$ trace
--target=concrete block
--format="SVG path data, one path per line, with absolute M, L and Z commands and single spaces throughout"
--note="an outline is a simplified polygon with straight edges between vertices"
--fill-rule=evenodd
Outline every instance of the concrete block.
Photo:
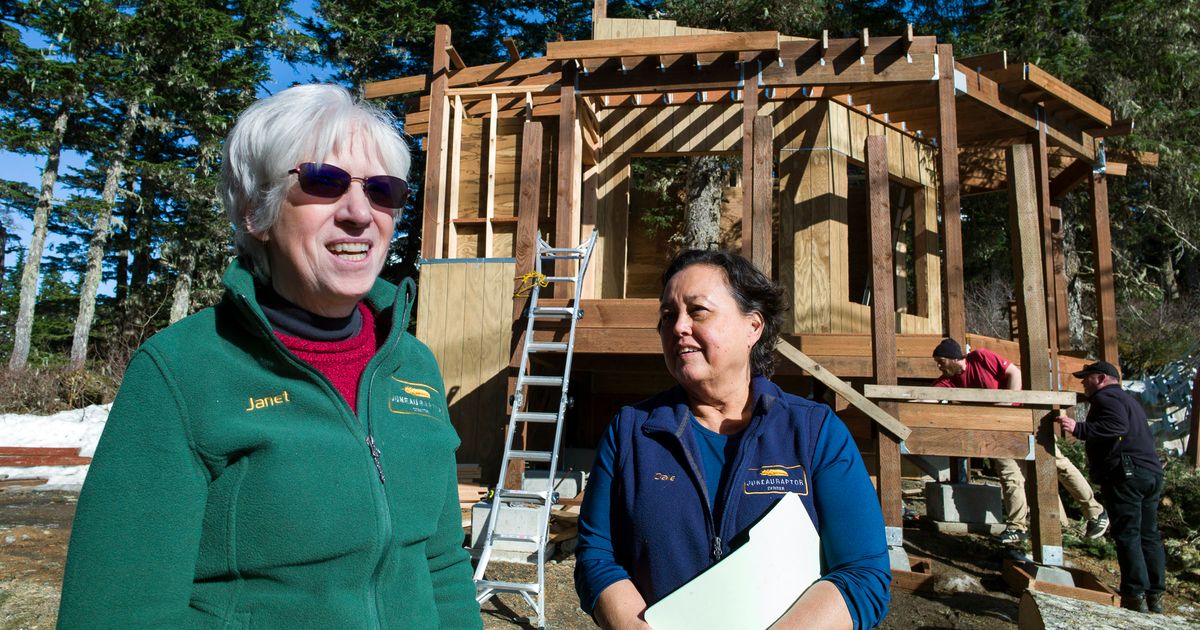
M 944 456 L 909 455 L 901 458 L 901 473 L 902 477 L 917 478 L 927 481 L 950 481 L 950 473 L 949 458 Z
M 1001 494 L 998 487 L 985 485 L 937 483 L 930 482 L 925 485 L 925 494 L 927 514 L 930 519 L 937 521 L 972 523 L 1003 523 L 1003 514 Z
M 584 487 L 587 474 L 580 470 L 569 470 L 556 474 L 554 491 L 559 494 L 560 499 L 571 499 L 576 497 Z M 529 491 L 543 491 L 547 489 L 549 472 L 544 470 L 526 470 L 521 489 Z
M 510 504 L 501 508 L 496 526 L 498 535 L 510 535 L 533 536 L 540 535 L 541 512 L 538 506 L 526 504 Z M 506 562 L 537 563 L 537 544 L 530 541 L 499 541 L 493 545 L 492 559 Z M 471 552 L 476 558 L 481 553 L 483 545 L 483 536 L 492 507 L 491 503 L 479 502 L 472 506 Z M 552 544 L 546 542 L 546 559 L 550 558 L 553 554 Z
M 1039 582 L 1046 582 L 1069 587 L 1076 587 L 1074 576 L 1068 571 L 1061 567 L 1045 565 L 1036 565 L 1033 577 Z
M 902 546 L 889 546 L 888 552 L 891 570 L 911 571 L 912 567 L 911 562 L 905 550 Z

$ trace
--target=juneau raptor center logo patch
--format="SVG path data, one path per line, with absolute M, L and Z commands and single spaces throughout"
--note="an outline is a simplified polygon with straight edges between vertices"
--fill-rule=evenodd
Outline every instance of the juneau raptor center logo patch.
M 778 465 L 769 465 L 756 468 L 751 468 L 749 477 L 744 483 L 744 494 L 780 494 L 793 493 L 803 496 L 809 495 L 809 486 L 806 472 L 802 465 L 797 464 L 792 466 Z
M 445 399 L 437 389 L 427 384 L 402 380 L 392 377 L 388 403 L 390 412 L 398 414 L 423 416 L 435 419 L 440 419 L 446 416 L 444 409 Z

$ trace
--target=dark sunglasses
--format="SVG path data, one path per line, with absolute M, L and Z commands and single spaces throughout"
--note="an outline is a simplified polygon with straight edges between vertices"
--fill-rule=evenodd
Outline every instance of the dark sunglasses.
M 390 175 L 379 175 L 368 177 L 354 177 L 342 169 L 332 165 L 316 163 L 301 163 L 288 174 L 296 174 L 301 190 L 307 194 L 326 199 L 336 199 L 345 194 L 353 181 L 360 182 L 366 195 L 374 203 L 385 208 L 398 209 L 404 207 L 410 188 L 405 180 Z

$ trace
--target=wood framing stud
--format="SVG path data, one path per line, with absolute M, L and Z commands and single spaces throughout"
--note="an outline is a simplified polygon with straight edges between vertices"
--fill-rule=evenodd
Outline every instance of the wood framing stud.
M 943 215 L 946 292 L 946 334 L 961 342 L 965 337 L 965 298 L 961 228 L 960 185 L 954 76 L 953 46 L 942 44 L 937 46 L 939 62 L 938 73 L 938 168 L 941 206 Z
M 575 90 L 576 68 L 575 63 L 563 63 L 560 84 L 560 105 L 557 141 L 557 161 L 558 171 L 557 182 L 556 217 L 554 247 L 573 247 L 577 234 L 572 239 L 572 228 L 578 224 L 574 219 L 579 210 L 574 193 L 574 183 L 578 176 L 580 165 L 576 163 L 575 156 L 576 129 L 578 118 Z M 570 261 L 560 260 L 555 262 L 555 275 L 562 276 L 574 275 L 569 269 Z M 565 283 L 557 283 L 554 287 L 554 297 L 565 298 L 568 290 L 574 290 Z
M 1090 177 L 1091 197 L 1091 223 L 1094 247 L 1094 279 L 1097 308 L 1099 354 L 1102 359 L 1119 366 L 1116 326 L 1115 290 L 1112 257 L 1112 244 L 1109 217 L 1107 185 L 1105 175 L 1092 173 Z
M 445 92 L 448 84 L 448 70 L 449 60 L 446 50 L 450 45 L 450 27 L 438 24 L 435 29 L 435 39 L 433 51 L 430 116 L 430 122 L 427 140 L 427 152 L 423 209 L 422 256 L 427 259 L 439 258 L 443 255 L 441 249 L 443 242 L 443 218 L 445 198 L 446 149 L 447 107 Z
M 753 143 L 754 139 L 754 123 L 759 109 L 758 100 L 758 66 L 750 64 L 743 64 L 742 71 L 744 80 L 742 118 L 742 159 L 743 171 L 742 186 L 743 198 L 742 221 L 742 255 L 753 261 L 752 243 L 758 236 L 754 231 L 755 224 L 753 215 L 754 201 L 754 170 L 757 165 L 754 159 Z
M 757 268 L 770 277 L 775 276 L 772 272 L 774 187 L 773 180 L 774 151 L 773 146 L 773 125 L 771 116 L 756 116 L 753 125 L 753 164 L 751 188 L 753 192 L 752 227 L 749 233 L 753 235 L 750 258 Z

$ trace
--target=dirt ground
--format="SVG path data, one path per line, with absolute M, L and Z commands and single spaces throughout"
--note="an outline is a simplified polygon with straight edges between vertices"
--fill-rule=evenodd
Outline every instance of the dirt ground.
M 894 590 L 889 613 L 880 628 L 902 630 L 953 628 L 986 629 L 1016 627 L 1018 598 L 1001 578 L 1002 561 L 1016 552 L 975 534 L 943 535 L 921 526 L 915 518 L 904 531 L 905 545 L 910 555 L 930 559 L 935 580 L 932 592 L 917 594 Z M 16 491 L 0 491 L 0 630 L 54 628 L 66 549 L 77 495 L 73 493 Z M 578 607 L 573 585 L 574 559 L 568 556 L 556 559 L 547 565 L 547 628 L 570 630 L 595 627 Z M 483 608 L 484 627 L 490 630 L 533 627 L 523 618 L 532 612 L 516 595 L 503 595 L 486 603 Z M 1067 548 L 1066 565 L 1086 569 L 1111 588 L 1116 586 L 1118 578 L 1115 563 L 1081 555 Z M 491 578 L 526 582 L 535 578 L 531 566 L 494 563 Z M 1200 623 L 1200 604 L 1170 595 L 1165 599 L 1167 611 Z M 1179 584 L 1170 577 L 1168 587 Z

